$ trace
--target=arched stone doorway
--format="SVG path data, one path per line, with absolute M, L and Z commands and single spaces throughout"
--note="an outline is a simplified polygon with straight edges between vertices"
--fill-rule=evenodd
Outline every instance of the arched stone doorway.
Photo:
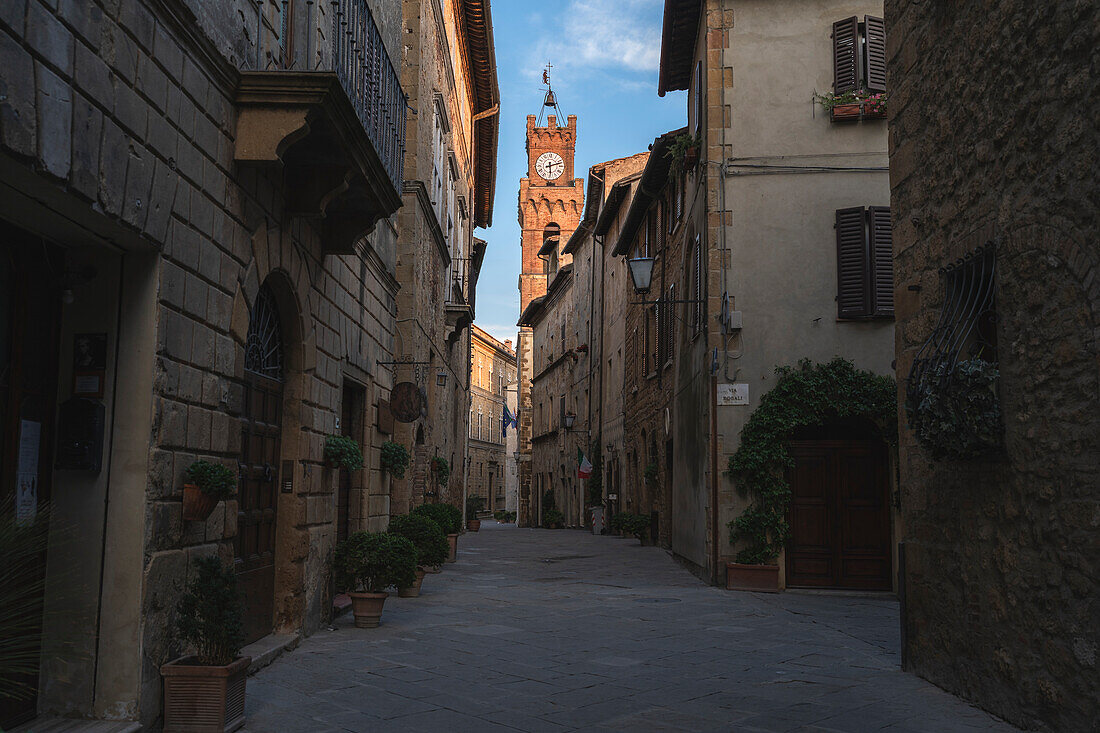
M 236 537 L 234 541 L 235 566 L 245 605 L 244 625 L 245 641 L 249 643 L 271 633 L 274 625 L 276 538 L 278 498 L 278 480 L 281 464 L 281 444 L 285 373 L 283 330 L 276 301 L 269 284 L 265 283 L 260 289 L 251 309 L 245 349 L 244 389 L 241 422 L 240 480 Z

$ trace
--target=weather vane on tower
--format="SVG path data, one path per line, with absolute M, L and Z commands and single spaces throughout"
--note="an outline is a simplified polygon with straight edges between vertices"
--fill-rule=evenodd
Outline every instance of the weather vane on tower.
M 541 126 L 543 122 L 543 116 L 548 108 L 555 110 L 559 121 L 565 117 L 558 106 L 555 95 L 551 86 L 551 75 L 552 65 L 549 61 L 542 73 L 542 79 L 546 89 L 544 100 L 539 116 L 537 125 Z

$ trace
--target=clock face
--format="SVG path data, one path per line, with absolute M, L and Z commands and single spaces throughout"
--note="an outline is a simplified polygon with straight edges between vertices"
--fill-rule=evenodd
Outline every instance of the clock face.
M 539 156 L 536 161 L 535 168 L 536 172 L 542 177 L 547 180 L 554 180 L 561 176 L 564 172 L 564 162 L 561 156 L 553 152 L 546 152 Z

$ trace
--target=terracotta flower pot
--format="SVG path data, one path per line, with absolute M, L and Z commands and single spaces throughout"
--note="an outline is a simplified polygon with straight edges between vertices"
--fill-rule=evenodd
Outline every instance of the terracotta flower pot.
M 419 595 L 422 582 L 425 576 L 425 572 L 422 568 L 417 568 L 416 573 L 416 579 L 412 585 L 406 588 L 402 588 L 398 589 L 398 597 L 407 598 L 418 597 Z
M 888 117 L 885 109 L 878 107 L 876 108 L 869 104 L 864 104 L 863 109 L 863 117 L 866 119 L 880 119 Z
M 688 147 L 685 152 L 684 162 L 685 168 L 689 169 L 694 168 L 698 161 L 698 148 L 694 147 Z
M 356 627 L 363 628 L 373 628 L 379 626 L 385 600 L 389 594 L 385 592 L 376 593 L 368 592 L 349 592 L 348 594 L 352 601 L 353 613 Z
M 474 532 L 478 532 L 480 528 L 481 524 L 481 519 L 469 519 L 467 522 L 467 527 L 468 531 Z
M 755 565 L 727 562 L 727 589 L 760 592 L 770 592 L 775 593 L 779 591 L 779 565 Z
M 205 521 L 217 505 L 218 499 L 207 494 L 193 484 L 185 484 L 183 488 L 183 519 L 189 521 Z
M 857 102 L 849 104 L 838 104 L 831 108 L 831 116 L 833 121 L 854 121 L 859 119 L 861 115 L 861 104 Z
M 187 655 L 162 666 L 161 671 L 164 682 L 164 733 L 226 733 L 240 729 L 245 724 L 245 688 L 251 657 L 241 657 L 226 666 L 209 666 L 197 664 L 197 657 Z
M 447 562 L 452 563 L 456 562 L 457 558 L 457 545 L 458 533 L 448 534 L 447 539 L 449 546 L 449 552 Z

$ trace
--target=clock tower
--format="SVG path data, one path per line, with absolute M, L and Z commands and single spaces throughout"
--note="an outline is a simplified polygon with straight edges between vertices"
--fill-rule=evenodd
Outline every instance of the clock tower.
M 521 228 L 522 261 L 519 282 L 521 315 L 532 301 L 546 294 L 548 285 L 560 267 L 571 262 L 571 256 L 560 253 L 580 222 L 584 204 L 583 179 L 574 177 L 574 159 L 577 125 L 576 115 L 569 115 L 565 126 L 559 126 L 560 115 L 546 70 L 544 81 L 548 87 L 543 107 L 553 109 L 558 115 L 549 115 L 544 127 L 534 115 L 529 115 L 526 122 L 527 174 L 520 182 L 518 198 L 518 217 Z M 534 331 L 528 327 L 521 327 L 518 337 L 517 359 L 518 363 L 518 521 L 520 526 L 530 526 L 537 520 L 532 514 L 532 442 L 533 432 L 531 391 L 534 372 Z
M 538 126 L 535 115 L 528 115 L 526 141 L 528 159 L 528 175 L 520 180 L 518 207 L 519 222 L 522 229 L 522 266 L 519 284 L 522 312 L 532 300 L 545 294 L 549 278 L 553 276 L 557 268 L 568 263 L 571 257 L 559 254 L 580 222 L 584 203 L 583 178 L 574 178 L 574 160 L 577 124 L 576 115 L 568 115 L 566 126 L 559 126 L 556 115 L 550 115 L 545 126 Z M 556 246 L 547 243 L 556 240 Z M 548 101 L 554 100 L 549 92 Z

